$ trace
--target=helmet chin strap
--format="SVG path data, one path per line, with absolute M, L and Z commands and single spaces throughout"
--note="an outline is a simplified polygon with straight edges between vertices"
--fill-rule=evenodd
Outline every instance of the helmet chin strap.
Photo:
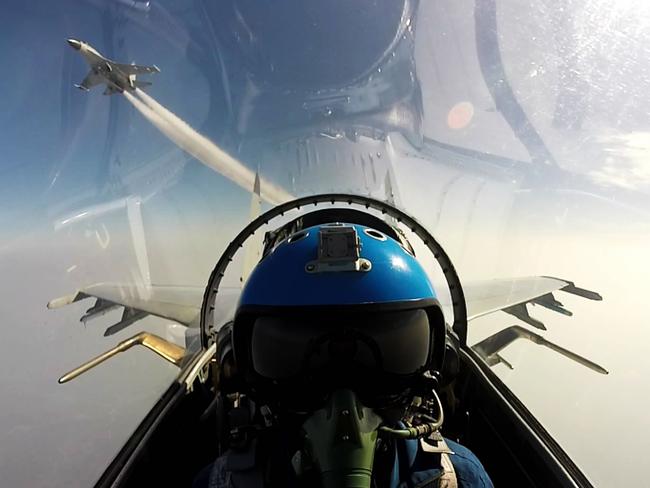
M 332 394 L 327 404 L 321 409 L 314 412 L 303 425 L 305 448 L 307 459 L 299 458 L 294 459 L 294 467 L 299 474 L 310 464 L 319 472 L 323 488 L 370 488 L 375 449 L 378 435 L 378 427 L 383 421 L 373 410 L 363 405 L 351 390 L 337 390 Z

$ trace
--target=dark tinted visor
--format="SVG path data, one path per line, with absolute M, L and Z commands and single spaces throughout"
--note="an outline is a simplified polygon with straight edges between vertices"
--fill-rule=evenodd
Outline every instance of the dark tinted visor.
M 428 362 L 430 346 L 430 329 L 427 315 L 424 310 L 409 310 L 364 315 L 356 318 L 312 317 L 260 317 L 256 319 L 252 332 L 251 356 L 253 368 L 259 375 L 272 380 L 282 380 L 302 376 L 326 376 L 344 384 L 347 377 L 354 378 L 368 374 L 410 375 L 421 370 Z

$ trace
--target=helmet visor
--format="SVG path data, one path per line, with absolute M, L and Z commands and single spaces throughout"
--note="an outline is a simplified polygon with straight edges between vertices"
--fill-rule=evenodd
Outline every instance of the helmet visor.
M 386 374 L 393 375 L 410 375 L 418 372 L 428 365 L 431 333 L 427 313 L 421 310 L 395 311 L 360 315 L 356 317 L 338 317 L 334 316 L 312 317 L 301 316 L 291 317 L 264 316 L 257 318 L 253 325 L 251 351 L 253 369 L 260 375 L 270 380 L 285 380 L 298 377 L 315 378 L 324 378 L 341 386 L 355 387 L 354 383 Z

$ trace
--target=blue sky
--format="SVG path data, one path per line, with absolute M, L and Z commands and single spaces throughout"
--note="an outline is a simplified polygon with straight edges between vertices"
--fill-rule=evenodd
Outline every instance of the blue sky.
M 66 44 L 65 38 L 72 37 L 86 40 L 106 56 L 124 62 L 159 65 L 163 73 L 151 77 L 154 84 L 148 91 L 198 130 L 215 138 L 223 124 L 220 93 L 212 93 L 205 74 L 187 56 L 187 32 L 170 30 L 168 37 L 151 34 L 146 25 L 159 29 L 161 21 L 152 10 L 148 17 L 114 3 L 112 8 L 99 8 L 92 2 L 64 2 L 38 2 L 34 4 L 6 6 L 0 21 L 3 37 L 0 60 L 13 74 L 0 80 L 0 147 L 4 148 L 0 162 L 0 227 L 15 231 L 45 225 L 67 211 L 124 196 L 132 192 L 128 182 L 139 169 L 164 157 L 166 166 L 176 164 L 182 159 L 189 160 L 175 180 L 164 183 L 167 189 L 172 186 L 181 192 L 197 178 L 211 180 L 213 190 L 226 204 L 236 188 L 221 177 L 203 169 L 199 163 L 184 155 L 173 156 L 176 147 L 153 127 L 121 96 L 102 96 L 103 86 L 85 94 L 72 86 L 85 78 L 88 68 L 83 59 Z M 156 187 L 156 175 L 166 171 L 164 167 L 152 170 L 150 188 L 139 191 L 165 191 Z
M 55 232 L 54 224 L 61 217 L 97 205 L 136 195 L 143 198 L 142 210 L 154 280 L 200 285 L 223 246 L 246 221 L 251 196 L 179 149 L 147 121 L 121 96 L 103 97 L 101 86 L 87 94 L 73 87 L 87 75 L 88 66 L 65 42 L 69 36 L 86 40 L 105 55 L 119 61 L 158 65 L 161 70 L 149 92 L 198 130 L 212 138 L 218 137 L 222 99 L 193 61 L 187 58 L 188 26 L 175 25 L 157 10 L 147 16 L 119 7 L 118 3 L 63 1 L 55 3 L 44 1 L 27 4 L 12 2 L 5 4 L 0 19 L 0 61 L 12 75 L 0 77 L 0 266 L 4 299 L 0 305 L 0 315 L 5 321 L 5 359 L 13 365 L 20 357 L 39 356 L 22 374 L 31 378 L 29 392 L 23 390 L 24 381 L 5 377 L 0 388 L 15 398 L 1 409 L 0 470 L 12 486 L 90 486 L 175 374 L 176 369 L 139 350 L 106 367 L 99 375 L 66 388 L 55 383 L 59 374 L 142 328 L 164 334 L 165 321 L 150 319 L 114 338 L 102 338 L 102 329 L 116 317 L 82 327 L 79 315 L 90 303 L 55 312 L 46 311 L 47 300 L 70 292 L 84 283 L 106 280 L 129 281 L 135 265 L 125 209 Z M 41 469 L 27 469 L 27 454 L 41 459 Z M 106 250 L 99 244 L 111 238 Z

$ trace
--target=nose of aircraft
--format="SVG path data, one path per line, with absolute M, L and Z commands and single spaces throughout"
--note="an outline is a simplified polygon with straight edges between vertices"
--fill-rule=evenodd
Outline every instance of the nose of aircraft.
M 77 50 L 79 50 L 81 46 L 81 42 L 75 39 L 74 39 L 70 38 L 72 39 L 67 39 L 68 44 L 73 48 Z

